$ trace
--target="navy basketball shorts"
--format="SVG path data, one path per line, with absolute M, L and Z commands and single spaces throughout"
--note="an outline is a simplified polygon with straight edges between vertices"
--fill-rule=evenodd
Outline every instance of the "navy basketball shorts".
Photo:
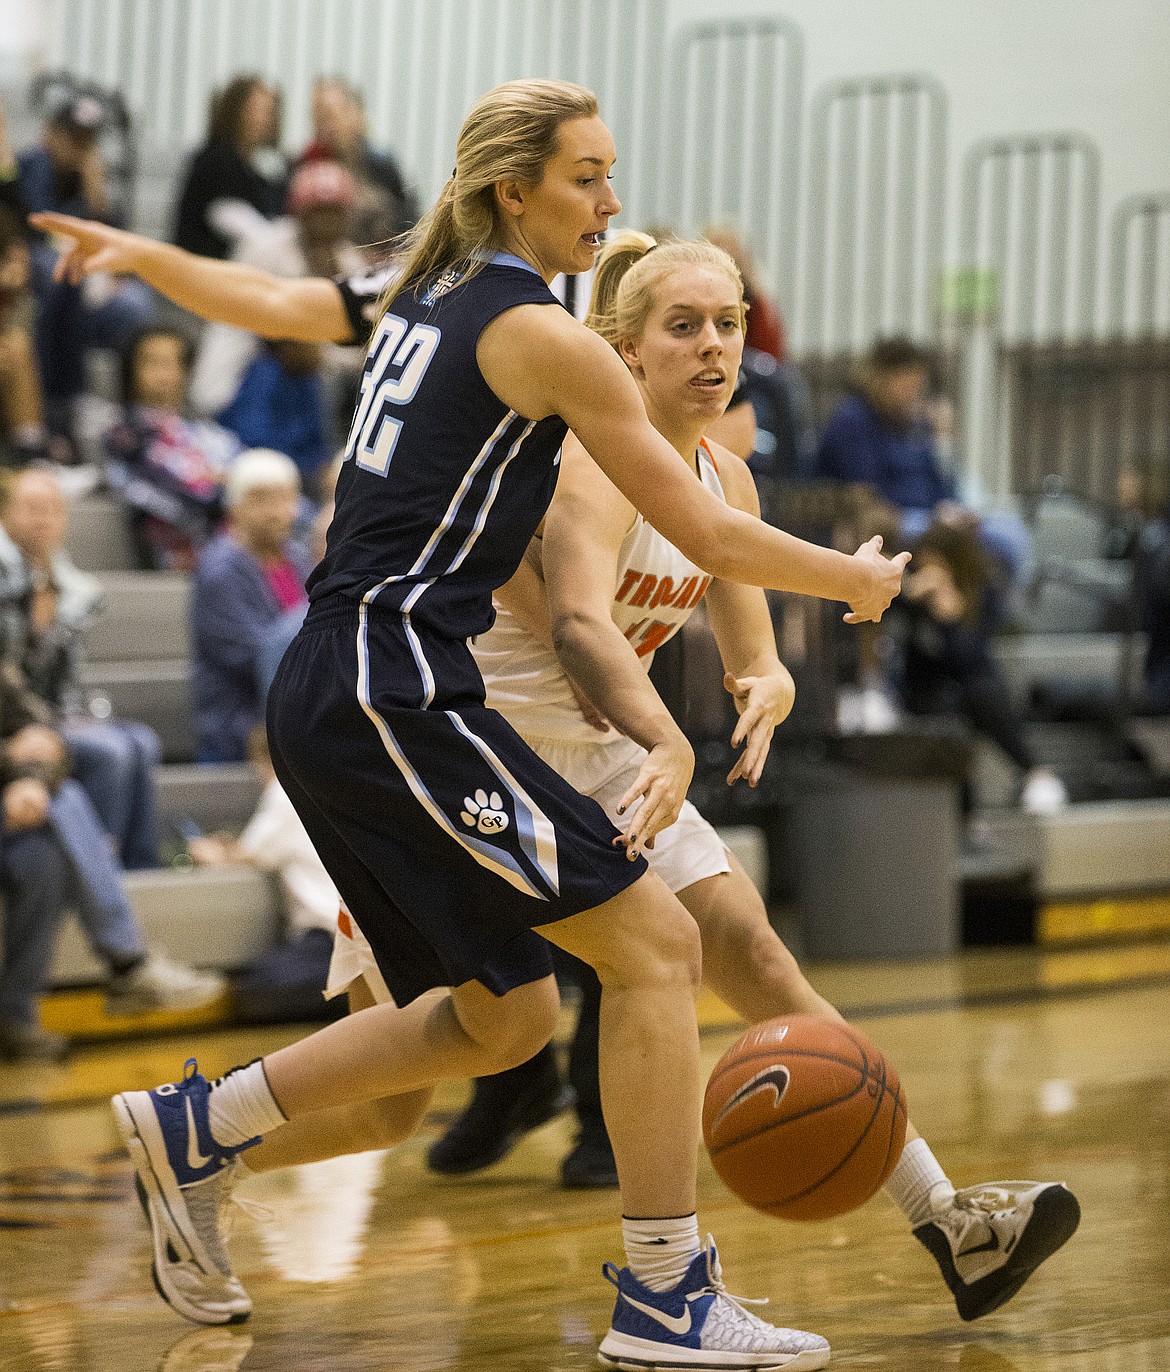
M 370 943 L 393 999 L 402 1006 L 428 989 L 477 979 L 498 996 L 552 972 L 548 945 L 533 929 L 599 906 L 631 885 L 648 869 L 644 858 L 631 862 L 613 840 L 618 832 L 597 803 L 582 796 L 539 758 L 500 715 L 484 706 L 482 681 L 467 644 L 408 622 L 400 613 L 335 601 L 313 608 L 279 668 L 268 698 L 268 734 L 273 766 L 333 881 Z

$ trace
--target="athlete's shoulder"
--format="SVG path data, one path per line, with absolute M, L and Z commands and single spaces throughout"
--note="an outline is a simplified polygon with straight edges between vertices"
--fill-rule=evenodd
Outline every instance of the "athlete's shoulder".
M 705 437 L 704 442 L 711 457 L 728 503 L 738 508 L 748 510 L 753 513 L 759 513 L 759 503 L 754 478 L 746 461 L 721 444 Z

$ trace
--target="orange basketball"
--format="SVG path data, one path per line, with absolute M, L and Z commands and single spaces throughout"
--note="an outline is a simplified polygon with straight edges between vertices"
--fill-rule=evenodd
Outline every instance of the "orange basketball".
M 768 1021 L 748 1029 L 724 1054 L 707 1083 L 703 1114 L 704 1139 L 716 1171 L 728 1187 L 747 1204 L 771 1216 L 792 1220 L 822 1220 L 848 1212 L 864 1203 L 886 1182 L 902 1151 L 907 1125 L 907 1108 L 898 1077 L 879 1049 L 852 1026 L 798 1014 Z

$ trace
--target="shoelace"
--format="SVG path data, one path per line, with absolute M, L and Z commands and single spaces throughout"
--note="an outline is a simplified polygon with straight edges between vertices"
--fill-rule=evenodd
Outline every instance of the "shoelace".
M 1022 1180 L 1005 1182 L 992 1186 L 986 1185 L 966 1188 L 955 1193 L 953 1205 L 969 1212 L 996 1217 L 1006 1215 L 1016 1208 L 1014 1197 L 1016 1193 L 1035 1187 L 1038 1183 Z
M 749 1305 L 769 1305 L 769 1298 L 750 1298 L 737 1296 L 729 1292 L 722 1279 L 722 1271 L 712 1237 L 709 1233 L 706 1238 L 707 1285 L 687 1297 L 687 1301 L 693 1301 L 707 1295 L 714 1295 L 717 1299 L 729 1302 L 743 1315 L 752 1320 L 757 1319 L 745 1307 Z
M 219 1213 L 223 1231 L 222 1235 L 224 1242 L 230 1241 L 238 1216 L 238 1212 L 242 1212 L 255 1222 L 265 1223 L 272 1220 L 275 1213 L 272 1208 L 251 1198 L 239 1194 L 236 1188 L 236 1168 L 233 1163 L 220 1174 L 223 1179 L 224 1191 L 220 1199 Z

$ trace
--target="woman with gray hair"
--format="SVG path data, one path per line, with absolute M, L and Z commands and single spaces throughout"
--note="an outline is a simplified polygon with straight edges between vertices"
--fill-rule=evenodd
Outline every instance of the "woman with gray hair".
M 248 735 L 263 717 L 262 664 L 271 633 L 287 614 L 306 606 L 304 584 L 312 564 L 308 551 L 292 538 L 300 501 L 300 481 L 296 466 L 287 456 L 269 449 L 252 449 L 241 455 L 229 472 L 225 489 L 228 522 L 226 530 L 203 550 L 195 570 L 191 601 L 192 699 L 198 763 L 242 762 L 246 757 Z

